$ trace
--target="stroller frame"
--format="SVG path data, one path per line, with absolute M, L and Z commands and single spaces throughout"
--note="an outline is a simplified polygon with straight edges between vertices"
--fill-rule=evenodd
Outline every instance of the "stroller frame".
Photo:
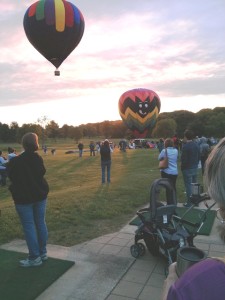
M 198 233 L 205 221 L 207 216 L 207 212 L 215 203 L 209 207 L 202 214 L 197 223 L 193 223 L 186 220 L 184 218 L 191 210 L 195 206 L 199 204 L 200 202 L 209 198 L 206 193 L 193 197 L 193 205 L 186 211 L 182 217 L 178 217 L 176 213 L 177 203 L 176 192 L 169 179 L 161 178 L 153 181 L 150 190 L 150 206 L 136 212 L 141 221 L 141 223 L 135 232 L 134 244 L 130 248 L 131 255 L 136 258 L 145 255 L 145 245 L 153 256 L 163 255 L 167 260 L 169 265 L 176 260 L 177 252 L 178 249 L 185 246 L 194 247 L 193 239 Z M 166 193 L 166 205 L 159 201 L 160 197 L 160 192 L 163 188 Z M 184 225 L 188 225 L 194 228 L 193 232 L 189 230 Z M 144 240 L 145 244 L 139 242 L 140 240 Z

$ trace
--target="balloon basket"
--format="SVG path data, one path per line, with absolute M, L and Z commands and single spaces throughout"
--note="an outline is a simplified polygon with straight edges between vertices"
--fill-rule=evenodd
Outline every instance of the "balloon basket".
M 54 74 L 56 75 L 54 76 L 60 76 L 60 71 L 59 70 L 55 70 Z

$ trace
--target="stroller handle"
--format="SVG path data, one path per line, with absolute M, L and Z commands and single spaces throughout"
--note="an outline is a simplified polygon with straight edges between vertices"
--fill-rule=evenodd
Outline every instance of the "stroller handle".
M 180 224 L 185 225 L 183 224 L 198 228 L 201 224 L 203 222 L 205 221 L 206 217 L 207 216 L 204 216 L 204 220 L 202 220 L 202 222 L 200 222 L 194 223 L 187 220 L 183 219 L 183 215 L 182 217 L 176 216 L 178 215 L 173 215 L 173 219 L 179 222 Z
M 143 213 L 148 213 L 149 211 L 149 209 L 148 208 L 144 208 L 139 210 L 135 213 L 139 216 L 139 217 L 143 223 L 146 221 L 145 216 L 144 217 Z
M 206 210 L 198 210 L 202 212 L 202 215 L 200 217 L 198 222 L 194 223 L 184 219 L 185 216 L 193 209 L 195 205 L 194 204 L 180 217 L 176 215 L 173 215 L 173 219 L 178 222 L 178 224 L 184 225 L 188 225 L 193 227 L 196 228 L 196 231 L 192 233 L 197 235 L 198 232 L 204 223 L 207 217 L 207 214 L 210 209 L 217 203 L 215 201 L 214 203 L 209 206 L 208 206 Z

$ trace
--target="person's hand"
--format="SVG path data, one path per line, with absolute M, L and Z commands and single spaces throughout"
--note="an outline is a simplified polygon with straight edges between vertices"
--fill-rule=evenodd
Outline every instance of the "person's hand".
M 176 267 L 177 263 L 175 262 L 173 263 L 169 266 L 169 273 L 165 281 L 164 282 L 162 298 L 162 300 L 166 300 L 167 299 L 167 295 L 169 290 L 171 286 L 178 278 L 177 272 L 176 271 Z

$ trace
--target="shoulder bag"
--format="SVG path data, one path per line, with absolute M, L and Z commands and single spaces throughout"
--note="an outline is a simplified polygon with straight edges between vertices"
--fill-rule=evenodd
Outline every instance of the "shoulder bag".
M 161 160 L 159 162 L 159 169 L 164 169 L 168 168 L 168 160 L 167 149 L 165 149 L 165 157 Z

